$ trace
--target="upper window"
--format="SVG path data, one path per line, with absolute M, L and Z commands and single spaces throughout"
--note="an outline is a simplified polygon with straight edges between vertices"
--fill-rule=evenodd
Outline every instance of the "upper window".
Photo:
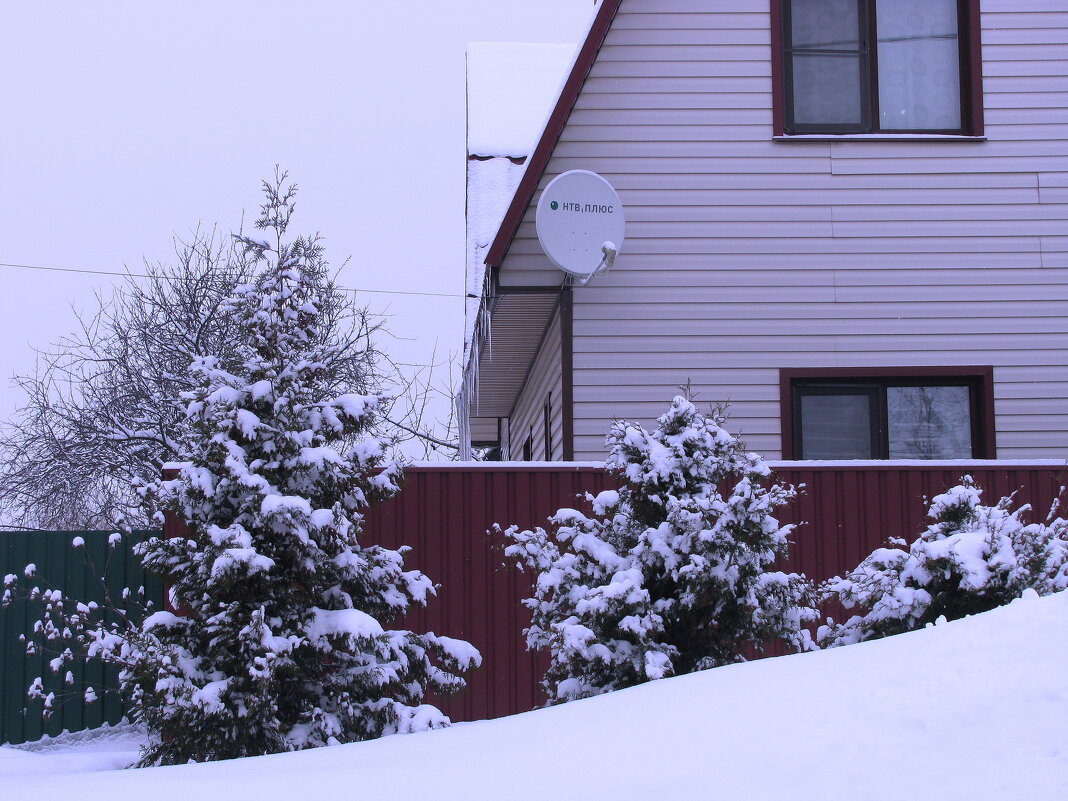
M 809 371 L 784 371 L 784 451 L 790 459 L 953 459 L 985 458 L 993 455 L 993 433 L 989 430 L 992 402 L 988 369 L 948 369 L 876 376 L 871 370 Z
M 781 130 L 789 134 L 908 133 L 979 134 L 981 123 L 973 114 L 978 77 L 971 58 L 977 51 L 977 0 L 781 0 L 781 14 L 778 20 L 781 42 Z

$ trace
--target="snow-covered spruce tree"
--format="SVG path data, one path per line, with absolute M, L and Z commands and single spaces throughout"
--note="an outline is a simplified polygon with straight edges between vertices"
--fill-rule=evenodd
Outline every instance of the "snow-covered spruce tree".
M 608 437 L 607 470 L 620 481 L 621 488 L 585 496 L 593 515 L 563 508 L 550 518 L 551 530 L 507 528 L 505 553 L 520 569 L 529 568 L 535 575 L 534 596 L 525 602 L 532 612 L 532 625 L 525 631 L 529 649 L 549 651 L 550 663 L 542 683 L 551 704 L 587 697 L 652 680 L 744 660 L 743 652 L 778 638 L 800 649 L 808 639 L 801 625 L 815 618 L 811 585 L 803 576 L 770 570 L 773 563 L 786 555 L 792 525 L 781 525 L 771 514 L 795 496 L 794 487 L 771 483 L 771 472 L 764 462 L 723 429 L 721 414 L 702 415 L 690 400 L 677 396 L 652 433 L 635 424 L 617 420 Z
M 257 225 L 276 241 L 242 240 L 263 266 L 254 283 L 240 288 L 226 310 L 242 333 L 239 366 L 226 370 L 215 357 L 198 357 L 190 368 L 199 386 L 186 396 L 190 437 L 177 477 L 146 486 L 144 496 L 155 509 L 171 511 L 189 527 L 187 537 L 151 540 L 140 548 L 144 566 L 164 579 L 175 612 L 153 613 L 132 637 L 101 636 L 96 651 L 125 665 L 121 680 L 153 737 L 142 764 L 172 764 L 279 752 L 431 728 L 449 722 L 435 707 L 421 703 L 426 692 L 444 696 L 465 686 L 459 673 L 479 664 L 479 654 L 465 641 L 386 628 L 413 603 L 424 603 L 435 589 L 425 574 L 403 570 L 403 552 L 359 544 L 364 508 L 397 492 L 399 467 L 387 461 L 388 442 L 367 433 L 381 399 L 373 395 L 329 396 L 331 365 L 338 356 L 320 335 L 320 306 L 327 283 L 321 251 L 314 239 L 283 240 L 292 209 L 292 189 L 283 186 L 284 176 L 266 187 L 267 201 Z
M 1013 497 L 1004 497 L 994 506 L 981 505 L 981 489 L 966 475 L 959 484 L 933 499 L 927 515 L 933 520 L 910 545 L 900 538 L 890 542 L 896 547 L 878 548 L 847 575 L 831 579 L 822 586 L 824 597 L 838 599 L 847 608 L 861 611 L 841 624 L 830 620 L 817 633 L 822 646 L 837 646 L 892 635 L 924 627 L 942 617 L 952 620 L 998 607 L 1020 596 L 1028 587 L 1043 595 L 1068 588 L 1068 521 L 1054 517 L 1056 504 L 1044 524 L 1023 522 L 1029 506 L 1013 509 Z

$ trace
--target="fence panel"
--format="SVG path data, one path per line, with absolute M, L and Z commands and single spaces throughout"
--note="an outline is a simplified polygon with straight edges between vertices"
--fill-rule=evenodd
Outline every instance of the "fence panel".
M 614 486 L 611 478 L 600 468 L 575 464 L 523 466 L 488 463 L 409 467 L 401 494 L 369 513 L 363 541 L 390 547 L 411 546 L 406 565 L 422 570 L 441 587 L 426 609 L 415 609 L 400 625 L 469 640 L 483 653 L 484 665 L 471 676 L 468 690 L 442 705 L 455 722 L 497 717 L 533 709 L 543 701 L 537 682 L 544 662 L 526 652 L 522 632 L 530 617 L 520 601 L 531 593 L 531 577 L 503 564 L 502 537 L 487 535 L 493 524 L 542 525 L 557 508 L 582 505 L 576 496 Z M 787 462 L 772 464 L 781 480 L 805 486 L 803 496 L 779 514 L 781 521 L 799 523 L 787 568 L 819 581 L 848 570 L 892 535 L 912 539 L 925 524 L 925 499 L 943 491 L 968 472 L 984 489 L 986 503 L 1015 491 L 1019 502 L 1031 504 L 1041 519 L 1068 479 L 1065 465 L 982 462 L 947 465 L 897 464 L 833 465 Z M 66 729 L 90 727 L 121 718 L 121 707 L 115 699 L 83 708 L 76 696 L 43 727 L 35 714 L 23 715 L 24 692 L 30 678 L 41 674 L 42 657 L 27 658 L 17 638 L 33 623 L 27 606 L 17 604 L 0 613 L 0 741 L 17 742 Z M 82 536 L 97 568 L 106 555 L 107 532 L 61 532 L 0 534 L 0 573 L 20 572 L 28 562 L 37 562 L 41 579 L 84 595 L 82 600 L 99 600 L 101 591 L 81 552 L 69 548 L 72 536 Z M 114 595 L 124 587 L 139 587 L 146 580 L 126 543 L 111 556 L 109 587 Z M 101 665 L 88 665 L 75 683 L 115 687 L 114 671 L 101 673 Z M 148 598 L 158 605 L 162 599 L 162 588 L 148 581 Z M 164 531 L 179 534 L 182 527 L 171 519 Z
M 413 466 L 406 471 L 403 492 L 368 515 L 364 539 L 390 547 L 412 546 L 407 562 L 443 585 L 428 607 L 409 616 L 406 626 L 470 640 L 483 653 L 483 667 L 472 675 L 466 692 L 443 705 L 454 721 L 478 720 L 526 711 L 541 704 L 544 698 L 537 684 L 542 664 L 525 651 L 522 632 L 530 617 L 520 601 L 532 591 L 530 577 L 502 564 L 502 538 L 486 536 L 493 524 L 544 525 L 547 517 L 559 508 L 579 505 L 576 495 L 606 489 L 614 484 L 602 469 L 583 465 L 496 466 L 480 465 Z M 780 480 L 805 486 L 801 498 L 778 515 L 782 522 L 799 523 L 788 563 L 782 567 L 821 581 L 848 570 L 892 535 L 913 539 L 926 523 L 924 496 L 932 497 L 956 483 L 963 473 L 971 474 L 983 489 L 985 502 L 992 503 L 1003 495 L 1018 491 L 1018 501 L 1031 503 L 1041 519 L 1068 479 L 1066 467 L 983 462 L 955 464 L 951 467 L 888 463 L 862 466 L 785 462 L 772 464 Z M 768 655 L 782 654 L 782 649 L 773 647 Z
M 55 654 L 26 655 L 22 636 L 31 636 L 34 621 L 39 620 L 41 603 L 18 600 L 0 611 L 0 742 L 16 743 L 38 739 L 45 734 L 53 736 L 65 730 L 75 731 L 121 721 L 124 709 L 112 690 L 117 689 L 117 670 L 92 659 L 72 666 L 74 684 L 65 686 L 63 675 L 53 675 L 46 664 Z M 107 591 L 120 607 L 125 587 L 136 594 L 143 585 L 146 599 L 159 608 L 163 594 L 159 581 L 144 575 L 131 548 L 155 532 L 141 532 L 123 537 L 122 542 L 113 549 L 108 546 L 109 531 L 76 532 L 0 532 L 0 575 L 21 574 L 29 563 L 38 567 L 31 585 L 62 590 L 67 597 L 84 602 L 105 601 L 105 584 L 101 577 L 107 575 Z M 48 721 L 41 720 L 41 701 L 27 703 L 26 691 L 32 679 L 41 675 L 46 689 L 57 694 L 56 710 Z M 92 687 L 100 700 L 91 704 L 83 703 L 85 688 Z M 71 546 L 74 536 L 84 539 L 86 547 L 76 549 Z

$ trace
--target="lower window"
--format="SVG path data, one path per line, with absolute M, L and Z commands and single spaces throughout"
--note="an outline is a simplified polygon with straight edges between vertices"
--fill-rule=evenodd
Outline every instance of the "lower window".
M 950 368 L 918 374 L 873 374 L 872 370 L 838 371 L 783 370 L 784 415 L 783 440 L 785 458 L 825 460 L 830 459 L 953 459 L 988 458 L 993 456 L 992 432 L 988 431 L 992 407 L 990 368 Z

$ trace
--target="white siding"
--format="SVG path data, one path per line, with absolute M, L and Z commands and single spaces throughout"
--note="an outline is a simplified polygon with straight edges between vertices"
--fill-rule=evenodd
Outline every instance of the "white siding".
M 780 455 L 778 369 L 788 367 L 994 365 L 998 456 L 1008 459 L 1068 455 L 1068 85 L 1068 0 L 982 0 L 986 141 L 773 141 L 769 5 L 748 0 L 625 0 L 541 182 L 569 169 L 590 169 L 605 175 L 619 191 L 628 215 L 627 241 L 613 271 L 574 291 L 575 459 L 598 458 L 609 422 L 617 415 L 647 421 L 663 410 L 678 386 L 690 379 L 704 401 L 731 401 L 731 426 L 770 458 Z M 501 283 L 545 286 L 559 279 L 537 246 L 532 205 L 502 267 Z
M 531 434 L 533 438 L 532 459 L 539 461 L 561 460 L 563 455 L 561 402 L 562 396 L 560 345 L 560 315 L 558 311 L 549 326 L 539 351 L 510 421 L 510 456 L 513 460 L 522 459 L 524 443 Z M 552 447 L 552 453 L 545 454 L 544 409 L 547 399 L 550 403 L 551 417 L 550 423 Z

